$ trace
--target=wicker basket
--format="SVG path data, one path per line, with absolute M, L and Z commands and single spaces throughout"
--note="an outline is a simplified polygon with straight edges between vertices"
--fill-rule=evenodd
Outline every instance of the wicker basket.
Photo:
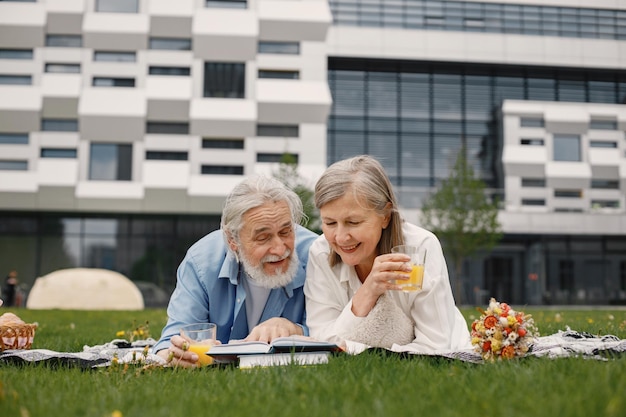
M 30 349 L 34 340 L 35 332 L 38 325 L 36 323 L 32 324 L 9 324 L 0 324 L 0 352 L 9 349 Z

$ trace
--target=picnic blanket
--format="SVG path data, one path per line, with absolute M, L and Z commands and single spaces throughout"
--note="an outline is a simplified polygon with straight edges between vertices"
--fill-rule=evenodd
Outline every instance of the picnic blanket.
M 157 342 L 153 339 L 149 339 L 137 341 L 131 343 L 123 339 L 116 339 L 102 345 L 90 346 L 84 346 L 82 352 L 60 352 L 44 349 L 18 350 L 6 350 L 0 354 L 0 365 L 10 363 L 47 362 L 56 364 L 73 365 L 89 368 L 106 367 L 111 365 L 114 359 L 119 363 L 130 363 L 163 366 L 167 365 L 165 360 L 151 352 L 150 348 Z M 535 357 L 560 358 L 580 356 L 604 361 L 622 356 L 626 353 L 626 339 L 621 339 L 612 335 L 599 336 L 568 329 L 552 335 L 537 337 L 525 357 Z M 427 353 L 402 352 L 404 357 L 417 357 L 421 356 L 445 358 L 480 364 L 484 362 L 480 354 L 471 350 Z M 392 355 L 398 353 L 389 351 Z

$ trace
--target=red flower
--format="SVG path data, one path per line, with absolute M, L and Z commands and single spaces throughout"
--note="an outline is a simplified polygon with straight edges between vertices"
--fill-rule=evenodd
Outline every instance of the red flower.
M 524 337 L 526 334 L 527 333 L 525 329 L 521 327 L 519 328 L 518 328 L 517 332 L 520 337 Z
M 496 326 L 498 322 L 498 320 L 495 316 L 491 315 L 492 316 L 487 316 L 484 320 L 484 324 L 486 328 L 492 328 Z
M 490 351 L 491 349 L 491 342 L 489 341 L 485 341 L 483 344 L 482 348 L 484 352 Z
M 514 357 L 515 355 L 515 350 L 513 346 L 511 345 L 507 345 L 509 346 L 505 346 L 501 351 L 501 356 L 506 359 L 510 359 Z

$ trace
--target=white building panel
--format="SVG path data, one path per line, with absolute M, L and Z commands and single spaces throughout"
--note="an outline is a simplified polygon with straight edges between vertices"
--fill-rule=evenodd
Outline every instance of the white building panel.
M 46 24 L 48 33 L 67 34 L 80 34 L 82 29 L 83 17 L 85 10 L 85 0 L 45 0 L 47 15 Z
M 612 178 L 617 179 L 619 176 L 619 171 L 620 163 L 623 157 L 619 149 L 589 148 L 589 162 L 591 166 L 592 174 L 593 178 Z
M 179 0 L 175 1 L 167 0 L 151 0 L 148 4 L 148 14 L 150 18 L 150 35 L 157 37 L 191 37 L 192 17 L 194 13 L 194 0 Z
M 266 0 L 258 0 L 259 31 L 260 39 L 277 40 L 302 40 L 325 41 L 328 29 L 332 21 L 332 17 L 328 3 L 324 0 L 304 0 L 298 1 Z
M 166 161 L 148 160 L 143 162 L 143 172 L 142 176 L 143 182 L 145 188 L 170 189 L 181 189 L 186 190 L 189 184 L 190 172 L 190 166 L 188 161 Z
M 256 13 L 250 10 L 240 10 L 218 9 L 211 8 L 196 10 L 193 20 L 193 46 L 194 56 L 209 61 L 229 61 L 244 62 L 255 58 L 257 50 L 257 41 L 259 33 L 259 24 Z
M 190 134 L 200 136 L 225 137 L 241 137 L 254 136 L 256 131 L 257 115 L 257 103 L 251 100 L 234 99 L 204 98 L 202 99 L 193 99 L 191 103 L 190 116 Z
M 59 74 L 47 73 L 42 75 L 41 82 L 41 90 L 43 101 L 43 116 L 53 118 L 77 118 L 78 114 L 78 103 L 82 88 L 82 78 L 80 74 Z
M 0 47 L 23 48 L 41 47 L 44 43 L 44 38 L 46 19 L 45 5 L 41 3 L 0 2 Z
M 26 86 L 0 85 L 0 125 L 0 129 L 5 132 L 28 132 L 40 130 L 40 115 L 42 108 L 42 99 L 40 89 Z
M 158 120 L 185 121 L 189 120 L 190 100 L 192 93 L 192 79 L 188 77 L 157 76 L 153 75 L 146 78 L 145 89 L 147 101 L 147 114 L 148 120 Z
M 38 163 L 37 174 L 38 176 L 37 181 L 40 186 L 65 186 L 70 187 L 73 189 L 78 180 L 78 160 L 72 159 L 42 158 Z
M 257 99 L 259 106 L 259 122 L 288 123 L 325 123 L 329 113 L 332 100 L 327 83 L 312 81 L 304 81 L 282 80 L 262 79 L 257 81 Z
M 147 15 L 122 13 L 86 13 L 84 17 L 83 28 L 83 47 L 104 50 L 127 51 L 132 51 L 145 49 L 147 45 L 149 26 L 149 19 Z
M 590 165 L 583 162 L 573 162 L 551 161 L 546 164 L 547 186 L 555 188 L 572 189 L 589 189 L 592 176 Z

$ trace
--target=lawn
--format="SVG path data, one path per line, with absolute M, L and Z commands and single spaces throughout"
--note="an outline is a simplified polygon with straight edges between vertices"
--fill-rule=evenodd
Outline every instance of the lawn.
M 94 369 L 67 368 L 45 364 L 14 365 L 0 364 L 0 417 L 20 416 L 106 417 L 207 415 L 216 416 L 320 416 L 506 416 L 626 416 L 626 356 L 607 361 L 572 358 L 563 359 L 525 358 L 503 362 L 477 365 L 463 362 L 429 358 L 404 359 L 379 353 L 365 353 L 360 355 L 332 357 L 327 365 L 303 367 L 292 366 L 245 370 L 229 367 L 191 370 L 166 368 L 142 369 L 138 367 Z M 81 351 L 84 345 L 101 344 L 115 338 L 118 331 L 132 329 L 147 322 L 152 335 L 157 338 L 166 319 L 165 311 L 152 309 L 128 312 L 39 311 L 2 309 L 0 312 L 13 311 L 27 321 L 40 323 L 33 347 L 72 352 Z M 552 334 L 567 327 L 596 334 L 613 334 L 626 339 L 626 310 L 587 310 L 526 308 L 524 312 L 532 314 L 542 335 Z M 469 323 L 480 314 L 468 308 L 462 310 Z

